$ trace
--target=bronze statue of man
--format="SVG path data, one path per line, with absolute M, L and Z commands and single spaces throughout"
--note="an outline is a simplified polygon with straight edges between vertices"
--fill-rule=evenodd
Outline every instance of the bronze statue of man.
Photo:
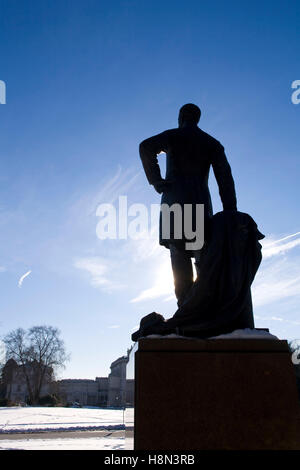
M 186 204 L 204 204 L 205 239 L 209 235 L 209 222 L 213 214 L 210 194 L 208 186 L 209 171 L 212 166 L 218 185 L 220 195 L 224 210 L 237 211 L 235 188 L 230 166 L 221 143 L 198 127 L 201 114 L 199 107 L 189 103 L 180 108 L 178 120 L 178 128 L 170 129 L 141 142 L 139 149 L 141 158 L 146 176 L 149 182 L 159 194 L 162 194 L 161 203 L 170 206 L 177 203 L 182 207 Z M 188 292 L 193 284 L 193 272 L 191 258 L 195 258 L 195 264 L 198 276 L 201 269 L 201 250 L 190 251 L 185 248 L 184 239 L 180 240 L 174 236 L 174 231 L 170 232 L 170 238 L 162 238 L 162 218 L 160 218 L 160 244 L 170 249 L 171 260 L 174 278 L 175 292 L 179 306 L 181 305 Z M 166 153 L 167 160 L 166 165 L 166 177 L 162 178 L 157 156 L 161 152 Z

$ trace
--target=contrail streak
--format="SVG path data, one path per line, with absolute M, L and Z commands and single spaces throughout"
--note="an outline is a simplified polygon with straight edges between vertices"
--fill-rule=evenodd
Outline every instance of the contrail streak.
M 19 289 L 21 287 L 24 280 L 31 272 L 31 270 L 29 270 L 29 271 L 25 273 L 25 274 L 21 276 L 18 282 L 18 285 Z

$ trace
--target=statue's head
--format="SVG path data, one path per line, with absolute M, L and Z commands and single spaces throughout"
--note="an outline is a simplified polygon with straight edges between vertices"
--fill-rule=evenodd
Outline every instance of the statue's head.
M 197 125 L 200 119 L 201 113 L 201 111 L 199 107 L 194 104 L 190 103 L 189 103 L 182 106 L 179 111 L 178 121 L 179 127 L 181 127 L 186 124 L 190 124 Z

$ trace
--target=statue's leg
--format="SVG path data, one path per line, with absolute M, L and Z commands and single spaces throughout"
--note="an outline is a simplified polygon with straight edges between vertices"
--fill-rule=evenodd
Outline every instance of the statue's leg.
M 176 297 L 178 302 L 178 307 L 183 301 L 185 296 L 193 284 L 193 275 L 192 262 L 189 254 L 182 249 L 178 248 L 175 244 L 170 244 L 170 254 L 174 280 L 175 292 Z
M 211 234 L 211 220 L 210 216 L 205 218 L 204 231 L 204 245 L 200 250 L 196 250 L 193 252 L 193 256 L 195 259 L 195 266 L 197 277 L 198 278 L 200 277 L 200 273 L 201 269 L 203 255 L 207 248 Z
M 201 250 L 198 250 L 194 251 L 195 265 L 197 277 L 198 278 L 200 277 L 201 265 L 201 260 L 203 252 L 202 248 Z

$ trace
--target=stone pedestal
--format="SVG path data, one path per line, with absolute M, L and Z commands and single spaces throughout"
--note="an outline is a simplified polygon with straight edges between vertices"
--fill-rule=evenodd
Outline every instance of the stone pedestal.
M 131 355 L 135 365 L 134 450 L 213 450 L 300 449 L 300 412 L 296 387 L 296 382 L 290 355 L 286 341 L 267 339 L 218 339 L 210 340 L 145 338 L 140 340 Z

